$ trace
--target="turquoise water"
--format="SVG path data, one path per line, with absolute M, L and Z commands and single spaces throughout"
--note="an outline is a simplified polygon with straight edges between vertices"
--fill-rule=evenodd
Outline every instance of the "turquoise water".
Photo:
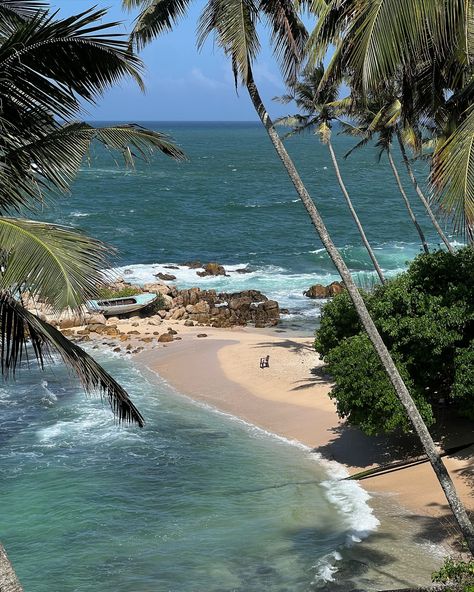
M 129 390 L 148 421 L 145 429 L 116 427 L 108 409 L 94 399 L 85 399 L 77 385 L 58 365 L 45 375 L 34 369 L 20 374 L 14 389 L 0 389 L 2 426 L 0 444 L 0 495 L 2 510 L 1 535 L 26 591 L 92 592 L 199 591 L 305 591 L 324 584 L 335 569 L 337 551 L 341 551 L 377 524 L 365 502 L 366 496 L 355 484 L 330 481 L 329 473 L 306 452 L 255 429 L 208 410 L 170 392 L 169 387 L 119 359 L 103 354 L 101 360 Z
M 415 550 L 412 540 L 399 543 L 399 534 L 380 537 L 390 547 L 380 570 L 382 552 L 369 549 L 373 536 L 355 546 L 376 524 L 363 491 L 353 484 L 338 482 L 338 469 L 323 466 L 308 452 L 197 405 L 171 391 L 167 385 L 114 357 L 100 354 L 108 369 L 125 385 L 147 419 L 146 429 L 116 427 L 109 411 L 94 400 L 85 400 L 76 382 L 59 366 L 45 375 L 34 369 L 22 372 L 15 383 L 0 388 L 0 500 L 2 511 L 0 533 L 27 592 L 90 592 L 201 591 L 220 592 L 352 590 L 362 569 L 364 590 L 381 588 L 380 574 L 388 573 L 387 563 L 397 566 L 395 549 L 410 549 L 402 564 L 429 571 L 429 555 Z M 167 264 L 179 265 L 175 273 L 179 287 L 195 285 L 229 291 L 257 287 L 289 309 L 288 322 L 303 320 L 312 332 L 320 309 L 301 294 L 312 283 L 338 279 L 262 130 L 257 124 L 165 124 L 155 126 L 172 134 L 191 159 L 181 165 L 157 156 L 151 164 L 138 163 L 136 171 L 124 171 L 104 151 L 96 150 L 90 167 L 83 168 L 69 198 L 57 201 L 40 217 L 82 229 L 112 244 L 119 252 L 110 264 L 131 281 L 148 281 Z M 388 274 L 398 273 L 420 250 L 415 232 L 409 223 L 386 166 L 379 166 L 373 153 L 364 151 L 341 163 L 348 187 L 383 267 Z M 339 193 L 325 150 L 311 135 L 291 140 L 288 145 L 351 270 L 366 282 L 373 276 L 369 264 Z M 191 259 L 224 263 L 230 277 L 200 278 L 181 263 Z M 335 148 L 341 156 L 351 143 L 346 138 L 334 136 Z M 438 243 L 424 216 L 418 213 L 432 245 Z M 234 271 L 244 266 L 251 272 L 241 276 Z

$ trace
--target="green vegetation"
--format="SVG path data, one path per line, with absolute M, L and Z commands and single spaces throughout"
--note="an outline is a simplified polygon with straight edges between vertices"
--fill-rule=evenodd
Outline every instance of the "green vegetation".
M 110 287 L 106 286 L 99 289 L 97 295 L 99 299 L 121 298 L 124 297 L 133 296 L 141 293 L 143 291 L 138 288 L 134 286 L 129 286 L 122 288 L 119 290 L 115 290 Z
M 453 254 L 441 251 L 427 255 L 421 255 L 410 265 L 409 270 L 370 293 L 364 293 L 364 299 L 371 315 L 410 389 L 425 423 L 434 423 L 434 408 L 441 400 L 462 414 L 474 419 L 474 401 L 471 395 L 474 376 L 474 248 L 466 247 Z M 360 426 L 368 435 L 392 431 L 397 428 L 409 429 L 409 422 L 374 350 L 362 327 L 347 293 L 342 293 L 324 307 L 321 324 L 316 336 L 315 347 L 328 366 L 328 370 L 336 382 L 331 395 L 336 401 L 339 414 L 353 424 Z
M 452 557 L 448 557 L 445 561 L 441 569 L 434 573 L 432 577 L 433 582 L 439 583 L 447 585 L 446 592 L 474 592 L 474 560 L 464 561 L 461 559 L 456 559 Z

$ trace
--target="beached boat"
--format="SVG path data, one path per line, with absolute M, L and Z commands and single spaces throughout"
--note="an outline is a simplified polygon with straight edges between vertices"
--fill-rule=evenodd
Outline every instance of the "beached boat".
M 146 293 L 137 295 L 100 300 L 90 300 L 86 302 L 86 308 L 92 313 L 101 313 L 106 316 L 119 315 L 134 312 L 144 308 L 150 305 L 157 300 L 158 296 L 152 293 Z

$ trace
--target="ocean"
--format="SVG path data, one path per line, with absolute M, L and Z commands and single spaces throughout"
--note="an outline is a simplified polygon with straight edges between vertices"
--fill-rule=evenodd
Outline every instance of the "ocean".
M 116 426 L 108 408 L 95 399 L 86 399 L 76 380 L 59 364 L 42 374 L 37 367 L 22 368 L 15 382 L 0 388 L 0 503 L 3 508 L 0 535 L 27 592 L 152 592 L 287 592 L 375 590 L 392 581 L 400 560 L 406 567 L 403 583 L 423 582 L 440 557 L 417 535 L 409 517 L 402 518 L 393 500 L 369 498 L 356 483 L 341 481 L 341 467 L 326 463 L 306 449 L 191 401 L 175 391 L 160 378 L 111 353 L 93 350 L 105 367 L 126 387 L 148 421 L 145 429 Z M 282 325 L 313 332 L 321 306 L 303 297 L 302 291 L 316 282 L 325 283 L 338 279 L 262 129 L 255 123 L 145 123 L 172 135 L 187 154 L 190 161 L 177 164 L 160 155 L 128 172 L 100 148 L 93 151 L 90 166 L 83 167 L 69 197 L 52 201 L 39 218 L 76 227 L 111 244 L 117 251 L 110 263 L 116 274 L 135 282 L 152 281 L 159 270 L 176 274 L 178 287 L 198 286 L 230 291 L 257 288 L 290 310 Z M 378 162 L 372 150 L 363 150 L 344 162 L 342 156 L 352 143 L 347 138 L 335 135 L 334 143 L 349 190 L 384 270 L 390 275 L 398 273 L 420 250 L 415 230 L 410 226 L 388 168 Z M 348 264 L 361 283 L 375 280 L 339 191 L 325 148 L 310 134 L 289 140 L 287 145 Z M 217 261 L 226 267 L 229 277 L 200 278 L 183 263 L 194 260 Z M 431 245 L 439 243 L 421 210 L 415 205 Z M 251 273 L 239 274 L 235 270 L 246 267 Z M 376 535 L 381 520 L 383 536 Z

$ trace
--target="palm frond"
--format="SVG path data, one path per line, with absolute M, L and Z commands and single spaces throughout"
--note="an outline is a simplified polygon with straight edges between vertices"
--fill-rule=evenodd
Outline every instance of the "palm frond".
M 48 3 L 43 1 L 31 0 L 0 0 L 0 30 L 3 34 L 10 30 L 12 26 L 17 25 L 19 21 L 34 18 L 41 11 L 45 11 L 48 7 Z
M 0 98 L 4 112 L 10 110 L 13 114 L 18 111 L 27 112 L 38 108 L 67 119 L 81 108 L 79 97 L 88 102 L 94 102 L 98 96 L 124 76 L 131 76 L 141 85 L 140 71 L 142 67 L 140 59 L 129 51 L 125 36 L 107 32 L 119 23 L 100 23 L 107 12 L 88 10 L 80 14 L 63 19 L 56 19 L 46 13 L 41 13 L 15 27 L 0 46 L 0 68 L 2 72 L 2 84 L 0 88 Z
M 78 122 L 61 126 L 51 125 L 43 130 L 41 134 L 37 133 L 26 142 L 20 137 L 11 139 L 3 158 L 3 167 L 0 167 L 0 211 L 11 211 L 32 202 L 42 201 L 43 192 L 52 190 L 67 192 L 93 142 L 97 141 L 103 144 L 108 150 L 117 151 L 122 155 L 127 166 L 133 166 L 135 158 L 147 160 L 156 149 L 177 160 L 185 159 L 184 153 L 172 143 L 171 138 L 159 132 L 148 130 L 135 124 L 100 127 Z
M 463 123 L 442 144 L 438 145 L 433 156 L 433 166 L 431 176 L 431 181 L 435 189 L 435 197 L 443 212 L 452 220 L 455 231 L 466 233 L 472 241 L 474 237 L 474 108 L 470 108 Z
M 291 85 L 295 82 L 303 60 L 308 34 L 304 25 L 299 17 L 292 0 L 260 0 L 259 9 L 265 16 L 271 30 L 271 39 L 275 55 L 281 67 L 286 82 Z
M 2 256 L 2 263 L 0 277 L 0 290 L 27 289 L 33 297 L 42 301 L 56 311 L 79 307 L 86 298 L 96 295 L 98 287 L 103 283 L 102 269 L 107 267 L 107 255 L 111 249 L 99 241 L 60 226 L 22 219 L 0 217 L 0 245 Z
M 254 0 L 209 0 L 202 14 L 198 24 L 198 47 L 201 48 L 208 36 L 213 32 L 217 43 L 231 60 L 236 86 L 239 80 L 245 84 L 248 78 L 249 67 L 254 61 L 260 48 L 256 27 L 258 19 L 258 6 Z
M 144 424 L 144 419 L 123 388 L 90 356 L 81 348 L 67 339 L 60 331 L 28 311 L 15 299 L 7 292 L 0 292 L 0 328 L 1 338 L 0 355 L 1 369 L 3 376 L 7 378 L 14 374 L 21 360 L 28 357 L 27 347 L 30 342 L 35 356 L 42 368 L 46 358 L 54 351 L 58 353 L 68 368 L 72 369 L 78 377 L 87 393 L 97 391 L 110 405 L 119 422 L 126 422 L 135 423 L 142 428 Z
M 170 31 L 180 18 L 184 17 L 192 0 L 122 0 L 123 7 L 129 10 L 139 7 L 141 11 L 135 20 L 133 30 L 130 37 L 131 42 L 133 46 L 140 50 L 155 38 L 164 32 Z

